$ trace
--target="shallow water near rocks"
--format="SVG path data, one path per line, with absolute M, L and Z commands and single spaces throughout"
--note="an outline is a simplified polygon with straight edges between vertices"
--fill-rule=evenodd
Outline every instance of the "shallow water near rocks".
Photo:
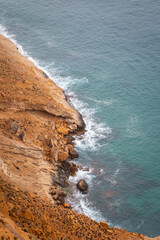
M 73 184 L 73 192 L 69 199 L 74 209 L 85 214 L 98 221 L 105 220 L 112 226 L 117 226 L 125 228 L 129 231 L 138 232 L 150 236 L 160 235 L 160 180 L 159 176 L 160 170 L 160 84 L 160 20 L 159 16 L 160 4 L 158 0 L 134 1 L 100 1 L 96 0 L 92 1 L 58 1 L 42 0 L 37 2 L 32 0 L 24 1 L 8 1 L 0 0 L 0 33 L 13 39 L 18 45 L 19 50 L 44 70 L 59 86 L 63 88 L 74 106 L 80 111 L 84 118 L 87 131 L 83 137 L 76 137 L 76 144 L 80 157 L 75 162 L 84 166 L 89 167 L 89 171 L 79 171 L 76 177 L 70 179 Z M 89 193 L 85 195 L 78 192 L 75 185 L 80 178 L 84 178 L 89 183 Z

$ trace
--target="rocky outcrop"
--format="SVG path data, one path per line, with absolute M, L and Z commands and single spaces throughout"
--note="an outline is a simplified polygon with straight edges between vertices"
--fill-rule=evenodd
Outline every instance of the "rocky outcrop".
M 1 72 L 0 79 L 1 84 L 0 105 L 0 109 L 4 111 L 20 111 L 22 112 L 27 111 L 42 112 L 47 113 L 53 116 L 61 117 L 68 121 L 71 124 L 76 124 L 75 127 L 84 128 L 84 122 L 81 115 L 77 110 L 70 106 L 62 89 L 56 86 L 54 82 L 45 76 L 44 77 L 44 72 L 37 68 L 36 68 L 34 64 L 18 52 L 17 47 L 10 41 L 4 37 L 0 35 L 0 68 Z
M 78 169 L 76 165 L 69 160 L 79 157 L 73 146 L 74 134 L 78 134 L 82 133 L 85 125 L 81 115 L 77 110 L 70 106 L 63 91 L 53 81 L 48 78 L 46 74 L 18 52 L 17 48 L 11 41 L 0 35 L 0 238 L 3 239 L 100 239 L 144 239 L 143 235 L 132 233 L 114 228 L 110 228 L 105 222 L 98 223 L 85 216 L 72 211 L 70 205 L 64 202 L 70 184 L 68 178 L 71 174 L 73 177 Z

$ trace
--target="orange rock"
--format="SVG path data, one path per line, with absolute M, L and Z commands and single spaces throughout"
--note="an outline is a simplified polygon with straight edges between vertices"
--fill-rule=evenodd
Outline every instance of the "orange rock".
M 47 229 L 46 229 L 48 233 L 52 232 L 52 227 L 48 225 L 47 224 Z
M 12 210 L 14 208 L 14 204 L 10 202 L 6 203 L 8 204 L 10 210 Z
M 100 224 L 101 227 L 105 229 L 110 229 L 109 225 L 104 221 L 101 221 Z
M 65 202 L 63 206 L 66 208 L 71 208 L 70 204 L 66 203 Z
M 69 153 L 72 154 L 73 150 L 74 150 L 72 145 L 70 144 L 68 144 L 67 147 Z
M 59 199 L 58 198 L 58 194 L 56 194 L 51 197 L 55 200 Z
M 80 157 L 79 156 L 79 155 L 77 151 L 75 150 L 71 144 L 70 144 L 66 146 L 68 147 L 67 148 L 70 155 L 72 159 Z
M 112 234 L 114 232 L 112 230 L 108 229 L 107 228 L 107 232 Z
M 67 159 L 69 156 L 70 155 L 66 152 L 60 152 L 58 155 L 58 159 L 59 161 L 63 161 L 67 160 Z
M 30 210 L 31 209 L 26 209 L 24 215 L 24 217 L 28 220 L 34 221 L 34 217 Z
M 143 234 L 138 235 L 143 239 L 145 239 Z
M 61 134 L 66 135 L 68 134 L 68 129 L 64 127 L 59 127 L 57 130 L 57 132 Z
M 35 196 L 35 194 L 33 192 L 29 192 L 30 195 L 33 199 Z

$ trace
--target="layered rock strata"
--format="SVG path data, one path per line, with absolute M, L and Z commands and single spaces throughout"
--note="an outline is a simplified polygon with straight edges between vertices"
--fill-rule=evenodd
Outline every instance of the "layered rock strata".
M 77 168 L 70 160 L 78 156 L 78 153 L 74 150 L 73 135 L 83 133 L 85 125 L 81 115 L 74 107 L 70 106 L 62 89 L 56 86 L 54 82 L 48 78 L 43 71 L 34 66 L 34 64 L 19 53 L 16 46 L 10 41 L 4 37 L 0 35 L 0 235 L 1 239 L 124 239 L 144 239 L 143 235 L 132 233 L 114 228 L 111 229 L 105 222 L 98 223 L 85 216 L 72 211 L 69 204 L 65 203 L 65 198 L 70 185 L 68 177 L 76 174 Z

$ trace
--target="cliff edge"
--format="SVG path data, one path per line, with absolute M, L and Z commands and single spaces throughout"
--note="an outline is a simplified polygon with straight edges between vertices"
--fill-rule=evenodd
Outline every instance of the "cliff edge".
M 70 205 L 65 202 L 65 198 L 70 187 L 68 179 L 70 175 L 75 176 L 78 167 L 69 160 L 78 157 L 78 153 L 74 150 L 73 136 L 78 133 L 82 133 L 84 129 L 85 125 L 81 115 L 76 109 L 70 106 L 62 89 L 57 86 L 43 71 L 39 69 L 30 61 L 18 52 L 17 47 L 9 40 L 0 35 L 0 235 L 1 239 L 121 239 L 125 240 L 134 239 L 144 239 L 143 234 L 134 233 L 130 233 L 123 229 L 111 228 L 104 222 L 98 223 L 85 216 L 72 211 Z

